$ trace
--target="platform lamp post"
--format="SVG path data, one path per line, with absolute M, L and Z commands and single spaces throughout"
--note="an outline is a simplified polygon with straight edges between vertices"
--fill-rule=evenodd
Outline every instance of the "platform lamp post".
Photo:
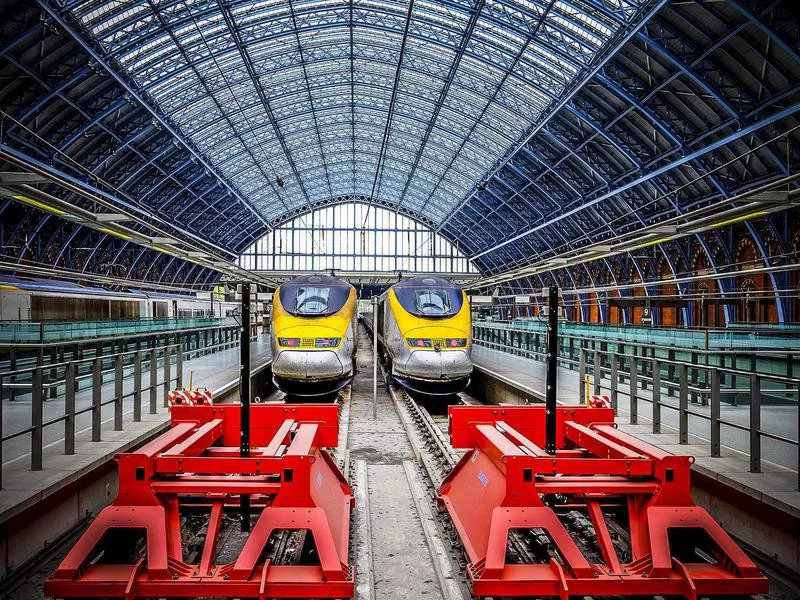
M 250 283 L 242 283 L 241 288 L 241 322 L 240 345 L 240 381 L 239 386 L 241 407 L 240 422 L 240 457 L 250 457 L 250 380 L 251 364 L 250 341 Z M 240 494 L 241 520 L 241 532 L 250 532 L 250 498 L 248 494 Z
M 372 304 L 372 317 L 373 321 L 372 325 L 373 333 L 373 386 L 373 419 L 377 419 L 377 382 L 378 360 L 378 327 L 377 323 L 378 313 L 378 296 L 373 296 L 371 300 Z
M 558 351 L 558 319 L 559 287 L 550 287 L 543 290 L 543 295 L 547 296 L 548 302 L 548 308 L 547 331 L 548 335 L 547 344 L 547 368 L 546 391 L 546 444 L 545 449 L 548 454 L 556 454 L 556 437 L 557 383 Z

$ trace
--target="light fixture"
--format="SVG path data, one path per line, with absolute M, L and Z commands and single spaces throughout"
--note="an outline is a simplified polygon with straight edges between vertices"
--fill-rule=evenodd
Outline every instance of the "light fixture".
M 665 238 L 659 238 L 642 243 L 634 246 L 629 249 L 632 250 L 644 248 L 668 241 L 670 238 L 663 237 Z
M 106 234 L 114 236 L 120 238 L 124 240 L 130 240 L 133 238 L 130 236 L 125 234 L 106 227 L 99 227 L 97 230 Z
M 728 225 L 733 224 L 744 221 L 754 218 L 767 215 L 768 213 L 765 211 L 758 211 L 751 213 L 737 217 L 735 217 L 722 221 L 713 224 L 708 227 L 712 228 L 721 227 Z
M 118 213 L 95 213 L 94 216 L 96 221 L 100 223 L 110 223 L 128 221 L 132 220 L 129 216 L 124 214 Z
M 22 195 L 14 195 L 13 198 L 21 202 L 26 204 L 40 209 L 53 214 L 61 216 L 66 214 L 66 211 L 59 209 L 42 202 L 38 201 L 26 196 Z

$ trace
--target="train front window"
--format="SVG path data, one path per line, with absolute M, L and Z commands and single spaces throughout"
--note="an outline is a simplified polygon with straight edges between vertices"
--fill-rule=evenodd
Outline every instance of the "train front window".
M 417 311 L 421 314 L 431 316 L 442 316 L 449 313 L 450 305 L 449 299 L 445 290 L 439 289 L 418 289 L 413 291 L 415 292 L 415 304 Z
M 302 314 L 309 315 L 326 313 L 329 303 L 331 288 L 313 287 L 299 287 L 297 292 L 296 303 L 296 310 L 298 314 Z
M 331 315 L 340 311 L 347 302 L 350 292 L 350 286 L 334 285 L 324 285 L 324 282 L 294 283 L 290 282 L 280 287 L 280 302 L 284 309 L 292 315 L 310 317 Z
M 395 295 L 403 308 L 411 314 L 423 317 L 446 317 L 456 315 L 462 307 L 463 299 L 461 290 L 454 286 L 437 285 L 439 280 L 428 278 L 421 278 L 416 280 L 397 284 L 394 288 Z

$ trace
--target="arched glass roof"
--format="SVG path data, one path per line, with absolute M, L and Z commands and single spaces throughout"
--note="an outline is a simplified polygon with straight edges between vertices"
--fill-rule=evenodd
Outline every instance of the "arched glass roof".
M 508 294 L 554 285 L 581 289 L 687 273 L 700 263 L 717 273 L 736 267 L 735 236 L 748 235 L 769 270 L 791 262 L 798 210 L 779 198 L 800 189 L 800 28 L 790 0 L 765 3 L 645 0 L 639 5 L 586 0 L 540 2 L 472 0 L 339 1 L 167 0 L 40 0 L 0 4 L 0 175 L 13 174 L 0 185 L 0 228 L 6 261 L 158 283 L 204 285 L 218 281 L 218 271 L 18 201 L 19 195 L 44 194 L 94 214 L 97 210 L 134 211 L 140 221 L 128 224 L 137 234 L 202 248 L 230 262 L 271 230 L 318 209 L 354 201 L 386 209 L 424 224 L 460 250 L 491 284 L 507 285 Z M 761 198 L 758 219 L 723 219 L 717 227 L 687 236 L 647 232 L 691 228 L 700 216 L 738 206 L 752 196 Z M 779 320 L 793 319 L 785 273 L 770 273 Z
M 269 223 L 329 198 L 353 195 L 372 197 L 440 222 L 579 84 L 629 30 L 653 2 L 631 0 L 103 0 L 67 3 L 67 9 L 145 95 Z

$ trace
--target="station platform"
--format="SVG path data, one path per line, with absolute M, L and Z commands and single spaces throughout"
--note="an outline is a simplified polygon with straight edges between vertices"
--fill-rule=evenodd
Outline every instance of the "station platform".
M 678 433 L 678 412 L 662 406 L 661 433 L 652 433 L 652 403 L 645 401 L 652 391 L 639 389 L 638 423 L 631 425 L 627 384 L 619 384 L 617 424 L 620 429 L 671 453 L 693 456 L 693 492 L 698 503 L 706 505 L 710 512 L 742 541 L 771 556 L 779 555 L 779 561 L 796 572 L 800 569 L 800 539 L 797 528 L 800 523 L 800 492 L 798 488 L 797 449 L 776 443 L 765 443 L 762 449 L 762 468 L 760 473 L 751 473 L 749 457 L 746 452 L 748 432 L 725 426 L 722 433 L 721 456 L 712 457 L 708 420 L 695 417 L 689 418 L 689 444 L 680 444 Z M 543 402 L 546 376 L 545 363 L 475 344 L 471 353 L 477 373 L 488 375 L 491 382 L 502 382 L 505 392 L 495 393 L 493 397 L 510 403 Z M 762 429 L 789 439 L 798 439 L 797 406 L 761 406 Z M 559 366 L 557 393 L 559 403 L 577 404 L 581 385 L 578 371 Z M 749 406 L 722 404 L 721 419 L 746 426 L 749 419 Z M 765 536 L 758 517 L 763 517 L 776 525 L 776 536 Z M 692 403 L 691 410 L 696 413 L 709 413 L 710 407 Z M 661 393 L 662 405 L 677 405 L 677 399 Z M 767 548 L 758 547 L 765 542 L 771 545 Z
M 117 494 L 112 460 L 115 454 L 140 445 L 164 431 L 169 421 L 169 412 L 164 406 L 161 390 L 164 373 L 158 372 L 159 394 L 156 414 L 150 414 L 146 407 L 142 410 L 141 421 L 133 422 L 133 397 L 124 398 L 123 420 L 124 426 L 121 431 L 114 431 L 114 403 L 102 407 L 101 441 L 91 441 L 91 410 L 75 416 L 75 455 L 64 455 L 64 427 L 53 426 L 43 428 L 44 450 L 41 471 L 31 472 L 28 435 L 6 441 L 3 448 L 3 484 L 0 490 L 0 531 L 8 532 L 18 528 L 7 526 L 15 520 L 29 519 L 29 512 L 47 506 L 47 536 L 50 540 L 74 526 L 95 505 Z M 194 384 L 213 390 L 215 397 L 235 394 L 239 381 L 240 350 L 238 346 L 183 361 L 183 382 L 187 387 L 191 371 Z M 31 395 L 27 394 L 2 403 L 2 412 L 5 431 L 24 430 L 31 422 Z M 0 556 L 0 564 L 12 568 L 31 555 L 41 541 L 32 539 L 5 539 L 0 548 L 0 554 L 15 552 L 16 556 Z M 251 345 L 252 376 L 264 370 L 271 361 L 269 337 L 261 334 Z M 65 414 L 64 399 L 62 395 L 44 402 L 44 422 Z M 92 404 L 92 389 L 87 389 L 76 392 L 76 412 Z M 102 398 L 113 397 L 115 393 L 113 381 L 102 386 Z M 85 476 L 100 477 L 102 485 L 92 491 L 92 485 L 82 480 Z M 133 377 L 125 377 L 122 390 L 126 395 L 134 389 Z M 143 381 L 149 381 L 149 369 L 142 369 Z M 74 488 L 79 494 L 73 497 L 68 488 Z M 56 511 L 52 506 L 53 502 L 60 504 Z

